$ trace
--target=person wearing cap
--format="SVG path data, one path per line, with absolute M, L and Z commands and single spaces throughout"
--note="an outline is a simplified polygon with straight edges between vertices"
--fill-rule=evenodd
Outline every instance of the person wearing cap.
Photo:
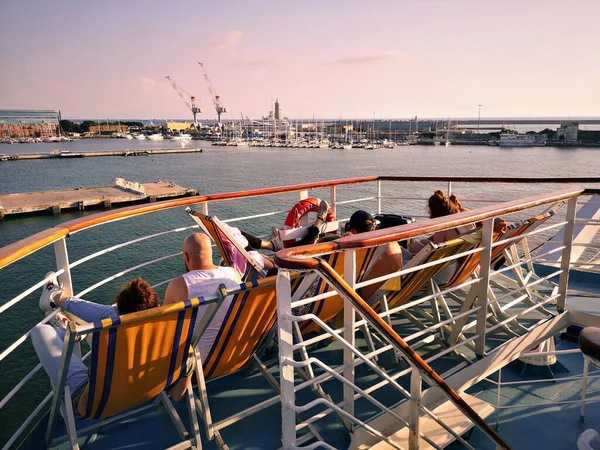
M 398 242 L 389 243 L 384 253 L 375 264 L 365 279 L 365 281 L 380 277 L 400 270 L 403 264 L 402 249 Z M 373 231 L 377 228 L 377 222 L 371 214 L 363 210 L 358 210 L 351 216 L 349 221 L 346 223 L 344 236 L 347 236 L 366 232 Z M 384 282 L 384 281 L 372 284 L 359 289 L 358 292 L 365 301 L 372 297 Z

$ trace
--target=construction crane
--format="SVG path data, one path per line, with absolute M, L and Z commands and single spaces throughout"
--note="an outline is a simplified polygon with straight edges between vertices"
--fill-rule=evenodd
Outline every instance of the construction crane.
M 197 122 L 197 114 L 202 112 L 201 108 L 195 104 L 195 97 L 190 94 L 180 87 L 172 80 L 170 76 L 165 77 L 171 84 L 171 85 L 188 108 L 193 114 L 193 122 L 196 126 Z M 186 94 L 190 99 L 189 103 L 183 94 Z
M 221 123 L 221 113 L 227 113 L 226 109 L 221 102 L 220 96 L 216 94 L 205 69 L 203 63 L 198 62 L 203 73 L 203 76 L 207 84 L 208 91 L 211 96 L 214 106 L 218 116 L 218 123 Z

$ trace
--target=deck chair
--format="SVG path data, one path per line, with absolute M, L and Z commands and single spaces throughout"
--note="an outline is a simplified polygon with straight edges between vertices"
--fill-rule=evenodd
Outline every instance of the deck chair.
M 245 250 L 231 234 L 230 232 L 216 216 L 207 216 L 186 206 L 185 210 L 190 216 L 199 226 L 215 243 L 224 261 L 228 266 L 237 268 L 241 273 L 243 279 L 265 278 L 266 273 L 259 263 Z M 240 263 L 235 260 L 242 257 L 244 267 L 238 267 Z
M 257 355 L 257 351 L 269 336 L 277 319 L 276 275 L 262 279 L 241 283 L 233 294 L 223 287 L 219 295 L 220 301 L 200 299 L 204 303 L 212 303 L 213 310 L 207 310 L 198 323 L 195 338 L 196 342 L 200 339 L 212 317 L 212 311 L 217 309 L 224 296 L 234 295 L 214 343 L 205 360 L 201 360 L 200 355 L 196 352 L 197 359 L 196 372 L 198 395 L 195 400 L 197 411 L 205 425 L 208 439 L 215 440 L 220 447 L 227 448 L 220 434 L 220 430 L 250 415 L 279 402 L 280 385 Z M 253 407 L 217 422 L 213 422 L 206 386 L 207 382 L 233 373 L 243 368 L 250 363 L 254 363 L 270 385 L 276 391 L 276 396 L 261 403 L 260 407 Z M 313 436 L 320 437 L 315 428 L 311 425 L 308 429 Z M 293 277 L 300 277 L 298 273 Z
M 78 449 L 77 430 L 72 406 L 70 389 L 66 384 L 68 366 L 76 340 L 83 335 L 92 334 L 89 396 L 85 414 L 82 419 L 106 419 L 80 430 L 85 433 L 104 426 L 109 422 L 117 421 L 158 404 L 158 397 L 166 408 L 182 439 L 177 448 L 201 448 L 199 428 L 194 408 L 193 394 L 189 388 L 185 398 L 190 420 L 191 430 L 187 431 L 166 393 L 166 389 L 183 374 L 188 356 L 197 312 L 200 300 L 194 299 L 175 304 L 124 315 L 115 320 L 108 319 L 78 326 L 72 320 L 66 332 L 57 384 L 53 390 L 53 397 L 46 437 L 47 446 L 51 445 L 60 409 L 65 420 L 68 438 L 73 449 Z
M 311 296 L 323 294 L 332 291 L 331 286 L 316 274 L 309 274 L 304 279 L 292 284 L 292 301 L 298 300 L 306 296 L 309 291 Z M 387 246 L 356 249 L 356 282 L 364 281 L 375 264 L 385 251 Z M 303 313 L 308 314 L 314 314 L 326 323 L 335 318 L 343 309 L 343 300 L 338 294 L 315 302 L 311 304 L 309 309 Z M 344 256 L 344 252 L 336 252 L 322 256 L 322 259 L 326 262 L 343 277 L 345 272 Z M 320 330 L 320 326 L 309 320 L 299 324 L 300 331 L 304 335 Z
M 514 248 L 525 238 L 524 234 L 532 231 L 544 223 L 555 214 L 555 210 L 551 210 L 545 213 L 509 226 L 506 232 L 494 236 L 493 243 L 513 238 L 520 238 L 507 242 L 501 243 L 493 248 L 491 256 L 492 266 L 504 256 L 509 265 L 515 264 L 509 248 Z M 524 300 L 531 305 L 535 300 L 531 289 L 525 288 L 526 279 L 518 266 L 510 270 L 514 275 L 514 280 L 499 273 L 495 276 L 507 282 L 515 284 L 519 287 L 524 287 L 526 296 Z M 453 323 L 452 331 L 448 340 L 449 345 L 453 345 L 464 330 L 469 318 L 468 316 L 463 316 Z M 464 297 L 459 314 L 465 312 L 473 307 L 477 298 L 477 289 L 470 289 Z M 505 292 L 510 291 L 491 277 L 488 295 L 491 300 L 497 299 L 493 287 Z M 461 276 L 449 281 L 447 284 L 433 288 L 439 290 L 444 290 L 458 285 L 465 281 L 468 277 Z M 497 316 L 504 317 L 504 311 L 501 306 L 494 302 L 490 306 L 493 313 Z M 479 261 L 474 271 L 468 276 L 477 276 Z M 519 328 L 521 328 L 518 324 L 514 324 Z

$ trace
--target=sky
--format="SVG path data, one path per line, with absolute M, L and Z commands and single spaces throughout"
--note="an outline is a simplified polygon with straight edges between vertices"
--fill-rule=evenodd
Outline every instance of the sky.
M 217 118 L 198 62 L 203 62 L 213 85 L 228 111 L 224 118 L 259 117 L 267 114 L 278 97 L 284 115 L 293 118 L 404 118 L 411 117 L 446 118 L 477 117 L 481 105 L 481 117 L 571 117 L 600 116 L 600 0 L 405 0 L 204 1 L 194 0 L 164 1 L 0 0 L 0 109 L 60 109 L 64 118 L 156 119 L 191 118 L 191 113 L 164 77 L 169 75 L 178 85 L 198 99 L 203 111 L 198 120 Z

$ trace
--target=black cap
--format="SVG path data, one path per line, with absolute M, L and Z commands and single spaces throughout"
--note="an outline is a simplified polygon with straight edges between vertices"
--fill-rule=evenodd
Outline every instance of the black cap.
M 346 225 L 344 230 L 348 231 L 354 230 L 356 233 L 361 233 L 374 230 L 376 226 L 376 221 L 373 216 L 369 213 L 363 210 L 359 210 L 353 213 L 348 223 Z

